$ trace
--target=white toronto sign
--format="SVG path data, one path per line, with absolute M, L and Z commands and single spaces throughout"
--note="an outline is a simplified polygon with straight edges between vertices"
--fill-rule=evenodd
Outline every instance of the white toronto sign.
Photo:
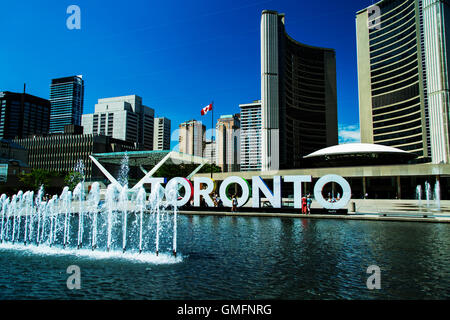
M 273 191 L 268 187 L 263 179 L 259 176 L 253 176 L 251 185 L 244 177 L 232 176 L 227 178 L 220 184 L 219 193 L 225 207 L 232 207 L 232 201 L 229 197 L 229 188 L 237 183 L 242 191 L 237 206 L 242 207 L 247 204 L 251 195 L 253 208 L 261 208 L 261 192 L 272 207 L 280 209 L 282 206 L 282 194 L 281 190 L 282 182 L 287 183 L 293 183 L 293 187 L 294 208 L 301 209 L 302 197 L 302 183 L 312 183 L 312 176 L 273 176 Z M 338 210 L 346 207 L 351 199 L 351 189 L 349 183 L 343 177 L 336 175 L 326 175 L 318 180 L 314 187 L 314 198 L 324 209 L 333 210 Z M 210 195 L 216 192 L 217 186 L 216 181 L 210 178 L 204 177 L 196 177 L 193 179 L 194 185 L 187 178 L 175 178 L 169 181 L 165 187 L 167 197 L 167 192 L 175 187 L 184 188 L 184 196 L 177 201 L 177 206 L 185 206 L 190 200 L 194 199 L 194 206 L 200 206 L 200 197 L 203 197 L 209 206 L 213 206 L 213 201 Z M 330 183 L 334 183 L 340 186 L 342 190 L 342 196 L 335 202 L 330 202 L 325 199 L 322 193 L 325 186 Z M 161 178 L 150 178 L 145 182 L 151 184 L 152 191 L 158 189 L 161 184 L 165 183 L 167 179 Z

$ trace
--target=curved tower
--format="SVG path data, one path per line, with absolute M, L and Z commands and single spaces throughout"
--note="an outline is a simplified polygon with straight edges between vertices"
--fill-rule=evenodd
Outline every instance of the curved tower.
M 284 24 L 285 16 L 274 11 L 264 10 L 262 14 L 261 25 L 261 85 L 262 123 L 262 164 L 263 170 L 289 169 L 302 167 L 303 157 L 312 152 L 338 143 L 337 122 L 336 67 L 335 50 L 304 45 L 294 40 L 286 33 Z
M 447 162 L 448 156 L 448 79 L 446 61 L 447 37 L 445 33 L 446 19 L 444 19 L 444 10 L 448 10 L 446 1 L 432 0 L 383 0 L 368 8 L 357 13 L 356 23 L 357 27 L 358 69 L 361 133 L 362 142 L 381 144 L 394 147 L 417 154 L 424 161 L 431 159 L 436 163 Z

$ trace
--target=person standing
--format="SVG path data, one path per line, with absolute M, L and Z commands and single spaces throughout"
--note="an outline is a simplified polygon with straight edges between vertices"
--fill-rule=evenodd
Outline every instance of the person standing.
M 237 205 L 238 203 L 236 195 L 233 195 L 232 200 L 232 212 L 237 212 Z
M 215 194 L 213 195 L 213 199 L 214 207 L 218 208 L 216 207 L 218 207 L 217 194 Z
M 223 202 L 219 196 L 217 196 L 216 200 L 219 208 L 223 208 Z
M 307 214 L 307 199 L 304 195 L 302 198 L 302 214 Z
M 307 214 L 311 214 L 311 211 L 312 199 L 310 195 L 308 195 L 307 198 Z

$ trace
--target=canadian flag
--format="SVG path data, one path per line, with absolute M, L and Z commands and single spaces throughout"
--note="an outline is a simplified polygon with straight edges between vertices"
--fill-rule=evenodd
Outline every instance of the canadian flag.
M 207 114 L 208 112 L 213 110 L 213 104 L 211 104 L 207 106 L 201 110 L 201 115 L 203 116 Z

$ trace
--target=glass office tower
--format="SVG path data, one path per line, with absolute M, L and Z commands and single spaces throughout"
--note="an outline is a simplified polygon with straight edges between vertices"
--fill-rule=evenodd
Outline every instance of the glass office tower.
M 81 116 L 83 113 L 84 91 L 84 82 L 81 75 L 79 76 L 74 76 L 55 79 L 51 80 L 50 95 L 51 108 L 50 117 L 50 133 L 64 133 L 64 125 L 81 125 Z

